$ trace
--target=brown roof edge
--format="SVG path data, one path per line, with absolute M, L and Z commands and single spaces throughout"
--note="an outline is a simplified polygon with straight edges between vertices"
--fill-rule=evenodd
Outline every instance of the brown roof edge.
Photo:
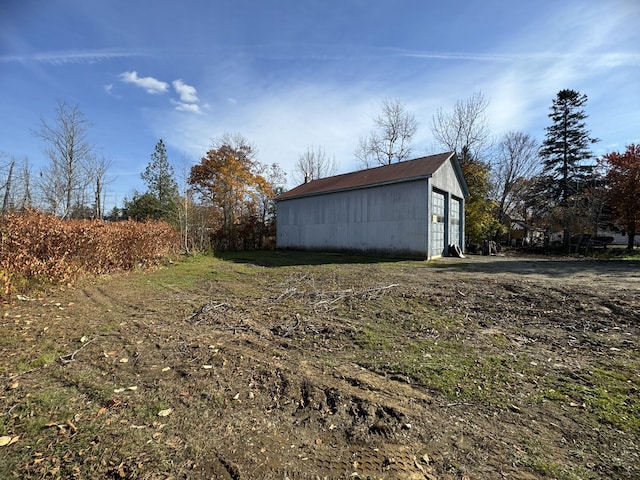
M 298 186 L 276 197 L 276 201 L 312 195 L 384 184 L 430 177 L 449 159 L 456 155 L 453 151 L 432 155 L 396 163 L 314 180 Z

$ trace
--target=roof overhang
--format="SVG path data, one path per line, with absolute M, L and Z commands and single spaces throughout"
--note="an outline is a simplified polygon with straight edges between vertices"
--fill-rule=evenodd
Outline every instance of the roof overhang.
M 277 202 L 303 198 L 312 197 L 344 192 L 374 188 L 382 186 L 411 182 L 415 181 L 426 180 L 432 177 L 431 173 L 430 175 L 426 175 L 406 178 L 386 181 L 363 185 L 335 189 L 326 191 L 305 193 L 298 195 L 283 198 L 275 197 L 273 200 Z
M 431 178 L 446 162 L 450 160 L 458 181 L 465 196 L 468 196 L 468 188 L 461 169 L 454 152 L 446 152 L 440 154 L 432 155 L 402 162 L 372 168 L 319 179 L 298 186 L 277 196 L 274 200 L 278 201 L 322 195 L 340 192 L 370 188 L 393 184 L 423 180 Z

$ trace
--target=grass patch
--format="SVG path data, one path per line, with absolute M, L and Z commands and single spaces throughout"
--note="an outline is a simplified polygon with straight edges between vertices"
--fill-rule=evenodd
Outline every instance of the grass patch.
M 616 246 L 605 249 L 592 251 L 590 256 L 594 256 L 592 257 L 605 260 L 615 260 L 636 261 L 640 261 L 640 249 L 636 248 L 632 250 L 629 250 L 625 247 Z
M 169 286 L 176 288 L 191 289 L 204 279 L 210 279 L 218 277 L 224 277 L 224 264 L 212 256 L 204 255 L 182 257 L 180 261 L 149 271 L 138 271 L 130 275 L 131 280 L 134 285 L 140 287 L 165 288 Z
M 582 406 L 581 412 L 594 424 L 607 423 L 622 431 L 635 434 L 640 433 L 640 399 L 638 393 L 633 364 L 607 368 L 601 367 L 585 373 L 583 382 L 579 382 L 567 377 L 558 377 L 548 378 L 544 381 L 548 386 L 535 398 L 539 401 L 551 401 Z
M 438 392 L 450 400 L 463 401 L 478 401 L 501 405 L 508 403 L 516 388 L 525 381 L 540 375 L 529 363 L 529 358 L 523 354 L 499 353 L 485 350 L 453 340 L 439 341 L 435 340 L 409 341 L 404 330 L 396 328 L 393 324 L 368 324 L 359 335 L 356 341 L 363 351 L 358 353 L 360 363 L 367 367 L 380 372 L 403 375 L 428 388 Z
M 579 466 L 568 466 L 561 464 L 556 461 L 538 456 L 530 456 L 522 455 L 517 457 L 516 463 L 525 467 L 531 471 L 543 477 L 559 480 L 594 480 L 602 478 L 599 475 L 585 467 Z

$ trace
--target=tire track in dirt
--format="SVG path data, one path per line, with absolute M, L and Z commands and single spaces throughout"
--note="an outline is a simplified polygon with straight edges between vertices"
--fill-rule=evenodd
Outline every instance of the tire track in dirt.
M 322 445 L 316 445 L 304 454 L 303 460 L 287 461 L 285 454 L 279 466 L 271 464 L 267 469 L 259 472 L 255 470 L 245 477 L 237 466 L 231 478 L 304 478 L 344 478 L 356 472 L 361 475 L 379 478 L 426 478 L 431 467 L 422 460 L 418 461 L 426 452 L 414 451 L 402 444 L 407 440 L 401 435 L 411 428 L 411 419 L 419 417 L 433 400 L 428 394 L 404 382 L 392 380 L 348 361 L 329 369 L 313 359 L 313 354 L 296 345 L 295 339 L 276 334 L 261 322 L 243 316 L 240 323 L 230 307 L 225 305 L 206 318 L 191 319 L 190 335 L 210 340 L 225 359 L 251 358 L 254 370 L 260 368 L 267 372 L 260 377 L 264 387 L 272 397 L 270 406 L 265 407 L 298 418 L 297 422 L 316 432 L 318 439 L 339 437 L 357 445 L 346 451 L 338 451 Z M 288 442 L 297 443 L 295 429 L 283 433 Z M 278 360 L 274 361 L 274 347 L 278 349 Z M 230 456 L 237 457 L 229 445 Z M 252 455 L 244 445 L 245 455 Z M 394 444 L 394 438 L 398 438 L 399 444 Z M 212 361 L 204 356 L 203 361 Z

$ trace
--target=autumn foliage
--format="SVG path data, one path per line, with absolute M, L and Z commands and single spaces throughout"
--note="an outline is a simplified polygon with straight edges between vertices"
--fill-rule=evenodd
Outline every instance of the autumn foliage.
M 269 229 L 268 214 L 269 199 L 273 196 L 273 190 L 269 182 L 262 174 L 267 167 L 254 159 L 253 147 L 241 141 L 223 143 L 216 148 L 210 149 L 200 163 L 192 167 L 188 181 L 209 211 L 209 225 L 212 233 L 211 238 L 215 248 L 225 250 L 262 248 Z
M 614 212 L 616 223 L 628 232 L 628 249 L 633 249 L 634 237 L 640 233 L 640 145 L 632 144 L 627 146 L 625 153 L 614 152 L 604 155 L 605 167 L 607 171 L 606 177 L 609 190 L 608 195 L 609 204 Z
M 173 228 L 164 222 L 128 222 L 108 223 L 97 220 L 63 220 L 55 216 L 36 211 L 10 213 L 0 216 L 0 298 L 8 296 L 30 282 L 51 283 L 69 283 L 82 274 L 103 274 L 156 265 L 177 252 L 179 247 L 179 238 Z

